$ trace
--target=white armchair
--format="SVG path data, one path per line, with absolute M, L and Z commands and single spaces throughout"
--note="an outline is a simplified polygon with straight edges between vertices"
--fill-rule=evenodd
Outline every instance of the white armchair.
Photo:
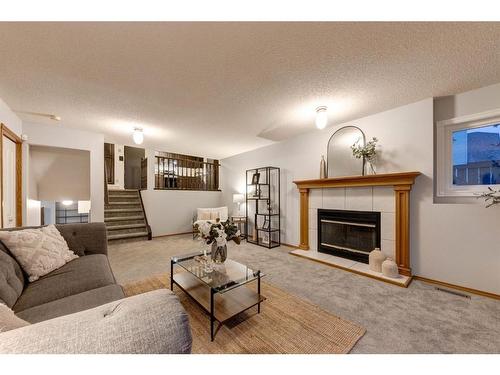
M 193 239 L 199 234 L 197 226 L 205 222 L 214 223 L 219 219 L 222 221 L 228 221 L 228 206 L 212 208 L 198 208 L 196 214 L 196 215 L 193 219 Z

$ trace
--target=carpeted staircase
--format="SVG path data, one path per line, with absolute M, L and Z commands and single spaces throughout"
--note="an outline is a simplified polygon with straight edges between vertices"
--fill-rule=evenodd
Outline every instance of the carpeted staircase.
M 134 241 L 151 239 L 150 233 L 138 190 L 127 189 L 123 190 L 108 190 L 108 199 L 109 203 L 105 205 L 105 216 L 104 220 L 107 227 L 108 235 L 108 240 L 110 243 Z

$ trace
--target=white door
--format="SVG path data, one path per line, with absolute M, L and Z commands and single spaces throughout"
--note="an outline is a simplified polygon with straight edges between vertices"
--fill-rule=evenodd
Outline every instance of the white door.
M 3 200 L 2 204 L 3 210 L 3 228 L 16 227 L 16 144 L 4 135 L 2 148 L 3 152 L 2 158 L 3 168 L 3 184 L 2 188 L 3 194 Z

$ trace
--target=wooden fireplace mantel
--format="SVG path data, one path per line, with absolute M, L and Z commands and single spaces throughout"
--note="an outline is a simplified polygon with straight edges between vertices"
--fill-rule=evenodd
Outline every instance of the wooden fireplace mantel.
M 298 187 L 300 194 L 300 241 L 299 248 L 305 250 L 309 250 L 309 189 L 331 188 L 381 186 L 393 186 L 395 195 L 396 207 L 395 219 L 396 223 L 395 232 L 395 239 L 396 261 L 400 273 L 407 276 L 411 276 L 409 239 L 409 217 L 410 201 L 409 196 L 411 188 L 420 172 L 401 172 L 397 173 L 393 173 L 359 176 L 352 176 L 318 179 L 293 181 Z

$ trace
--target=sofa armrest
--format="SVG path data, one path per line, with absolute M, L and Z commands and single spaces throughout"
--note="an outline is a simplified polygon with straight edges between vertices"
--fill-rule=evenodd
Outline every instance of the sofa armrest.
M 92 254 L 102 254 L 107 255 L 107 231 L 105 223 L 99 222 L 94 223 L 86 223 L 64 224 L 55 225 L 68 244 L 70 249 L 80 256 Z
M 60 353 L 78 354 L 103 353 L 127 354 L 131 353 L 152 354 L 175 353 L 190 353 L 192 341 L 191 333 L 187 314 L 176 296 L 168 290 L 162 289 L 112 302 L 98 307 L 5 332 L 0 334 L 0 353 L 47 353 L 51 354 Z

